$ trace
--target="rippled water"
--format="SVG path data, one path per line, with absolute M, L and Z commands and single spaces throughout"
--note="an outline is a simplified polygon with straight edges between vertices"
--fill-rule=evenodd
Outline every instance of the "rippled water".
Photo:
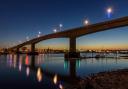
M 19 55 L 1 55 L 0 58 L 0 89 L 10 88 L 14 89 L 21 88 L 40 89 L 61 89 L 67 85 L 67 84 L 76 83 L 81 78 L 85 76 L 88 76 L 89 74 L 96 73 L 104 71 L 109 71 L 119 69 L 128 68 L 128 59 L 119 58 L 121 59 L 115 58 L 101 58 L 97 59 L 93 58 L 83 59 L 64 59 L 63 54 L 42 54 L 37 56 Z

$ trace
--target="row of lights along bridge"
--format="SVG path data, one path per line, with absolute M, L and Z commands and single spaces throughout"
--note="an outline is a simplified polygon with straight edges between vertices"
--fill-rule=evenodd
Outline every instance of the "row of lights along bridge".
M 57 28 L 53 29 L 54 34 L 55 33 L 63 30 L 62 27 L 63 29 L 63 24 L 59 24 L 58 30 Z M 111 17 L 111 14 L 113 11 L 111 7 L 110 7 L 106 9 L 108 19 L 109 18 Z M 88 18 L 86 18 L 83 23 L 85 27 L 86 26 L 90 24 L 90 20 L 89 22 Z M 38 37 L 42 36 L 42 32 L 40 30 L 37 35 L 37 37 Z M 29 41 L 30 39 L 30 37 L 28 35 L 26 38 L 26 41 Z M 21 39 L 19 42 L 20 43 L 22 43 Z M 17 45 L 15 44 L 13 43 L 13 45 Z

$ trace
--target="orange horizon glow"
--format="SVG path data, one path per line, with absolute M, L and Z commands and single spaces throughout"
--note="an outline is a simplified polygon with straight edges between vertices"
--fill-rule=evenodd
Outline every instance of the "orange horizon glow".
M 85 50 L 103 50 L 107 49 L 110 50 L 124 50 L 128 49 L 128 44 L 105 44 L 107 45 L 100 44 L 97 44 L 93 45 L 76 45 L 76 49 L 78 50 L 82 50 L 80 49 Z M 52 45 L 46 45 L 38 44 L 40 45 L 36 45 L 36 49 L 48 49 L 61 50 L 69 50 L 69 45 L 60 44 Z M 30 49 L 30 46 L 27 46 L 27 49 Z

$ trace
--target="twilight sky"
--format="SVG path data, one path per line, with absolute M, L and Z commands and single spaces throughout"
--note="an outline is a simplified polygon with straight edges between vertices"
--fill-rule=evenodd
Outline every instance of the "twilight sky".
M 20 41 L 25 41 L 27 36 L 30 38 L 36 37 L 39 31 L 41 31 L 43 36 L 44 35 L 51 33 L 53 33 L 53 29 L 58 28 L 59 24 L 63 24 L 63 26 L 62 30 L 66 30 L 66 29 L 78 27 L 83 26 L 83 22 L 87 17 L 91 24 L 108 20 L 125 16 L 128 16 L 128 0 L 0 0 L 0 47 L 3 47 L 12 46 L 16 44 Z M 115 48 L 128 48 L 128 39 L 127 41 L 128 35 L 128 27 L 121 27 L 123 28 L 118 28 L 111 30 L 106 31 L 88 35 L 81 37 L 77 39 L 77 48 L 82 49 L 90 49 L 95 48 L 93 49 Z M 40 42 L 37 47 L 48 47 L 53 48 L 51 47 L 60 48 L 68 48 L 68 39 L 51 39 L 49 40 Z M 106 9 L 106 8 L 111 7 L 113 8 L 113 13 L 112 13 L 110 18 L 107 18 Z

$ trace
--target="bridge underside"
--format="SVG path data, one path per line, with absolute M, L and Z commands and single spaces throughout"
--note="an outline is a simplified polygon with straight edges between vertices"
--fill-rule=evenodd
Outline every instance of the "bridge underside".
M 73 37 L 69 38 L 69 52 L 65 53 L 65 58 L 79 58 L 80 56 L 79 52 L 76 52 L 76 37 Z M 37 51 L 36 53 L 35 46 L 36 44 L 34 42 L 33 45 L 32 43 L 30 47 L 31 51 L 32 52 L 27 53 L 30 55 L 37 55 L 38 53 Z M 17 54 L 21 53 L 20 50 L 19 46 L 17 49 L 16 47 L 16 53 L 19 53 Z
M 70 37 L 69 40 L 70 38 L 69 43 L 69 52 L 67 53 L 65 53 L 65 58 L 80 58 L 80 53 L 76 51 L 76 37 Z

